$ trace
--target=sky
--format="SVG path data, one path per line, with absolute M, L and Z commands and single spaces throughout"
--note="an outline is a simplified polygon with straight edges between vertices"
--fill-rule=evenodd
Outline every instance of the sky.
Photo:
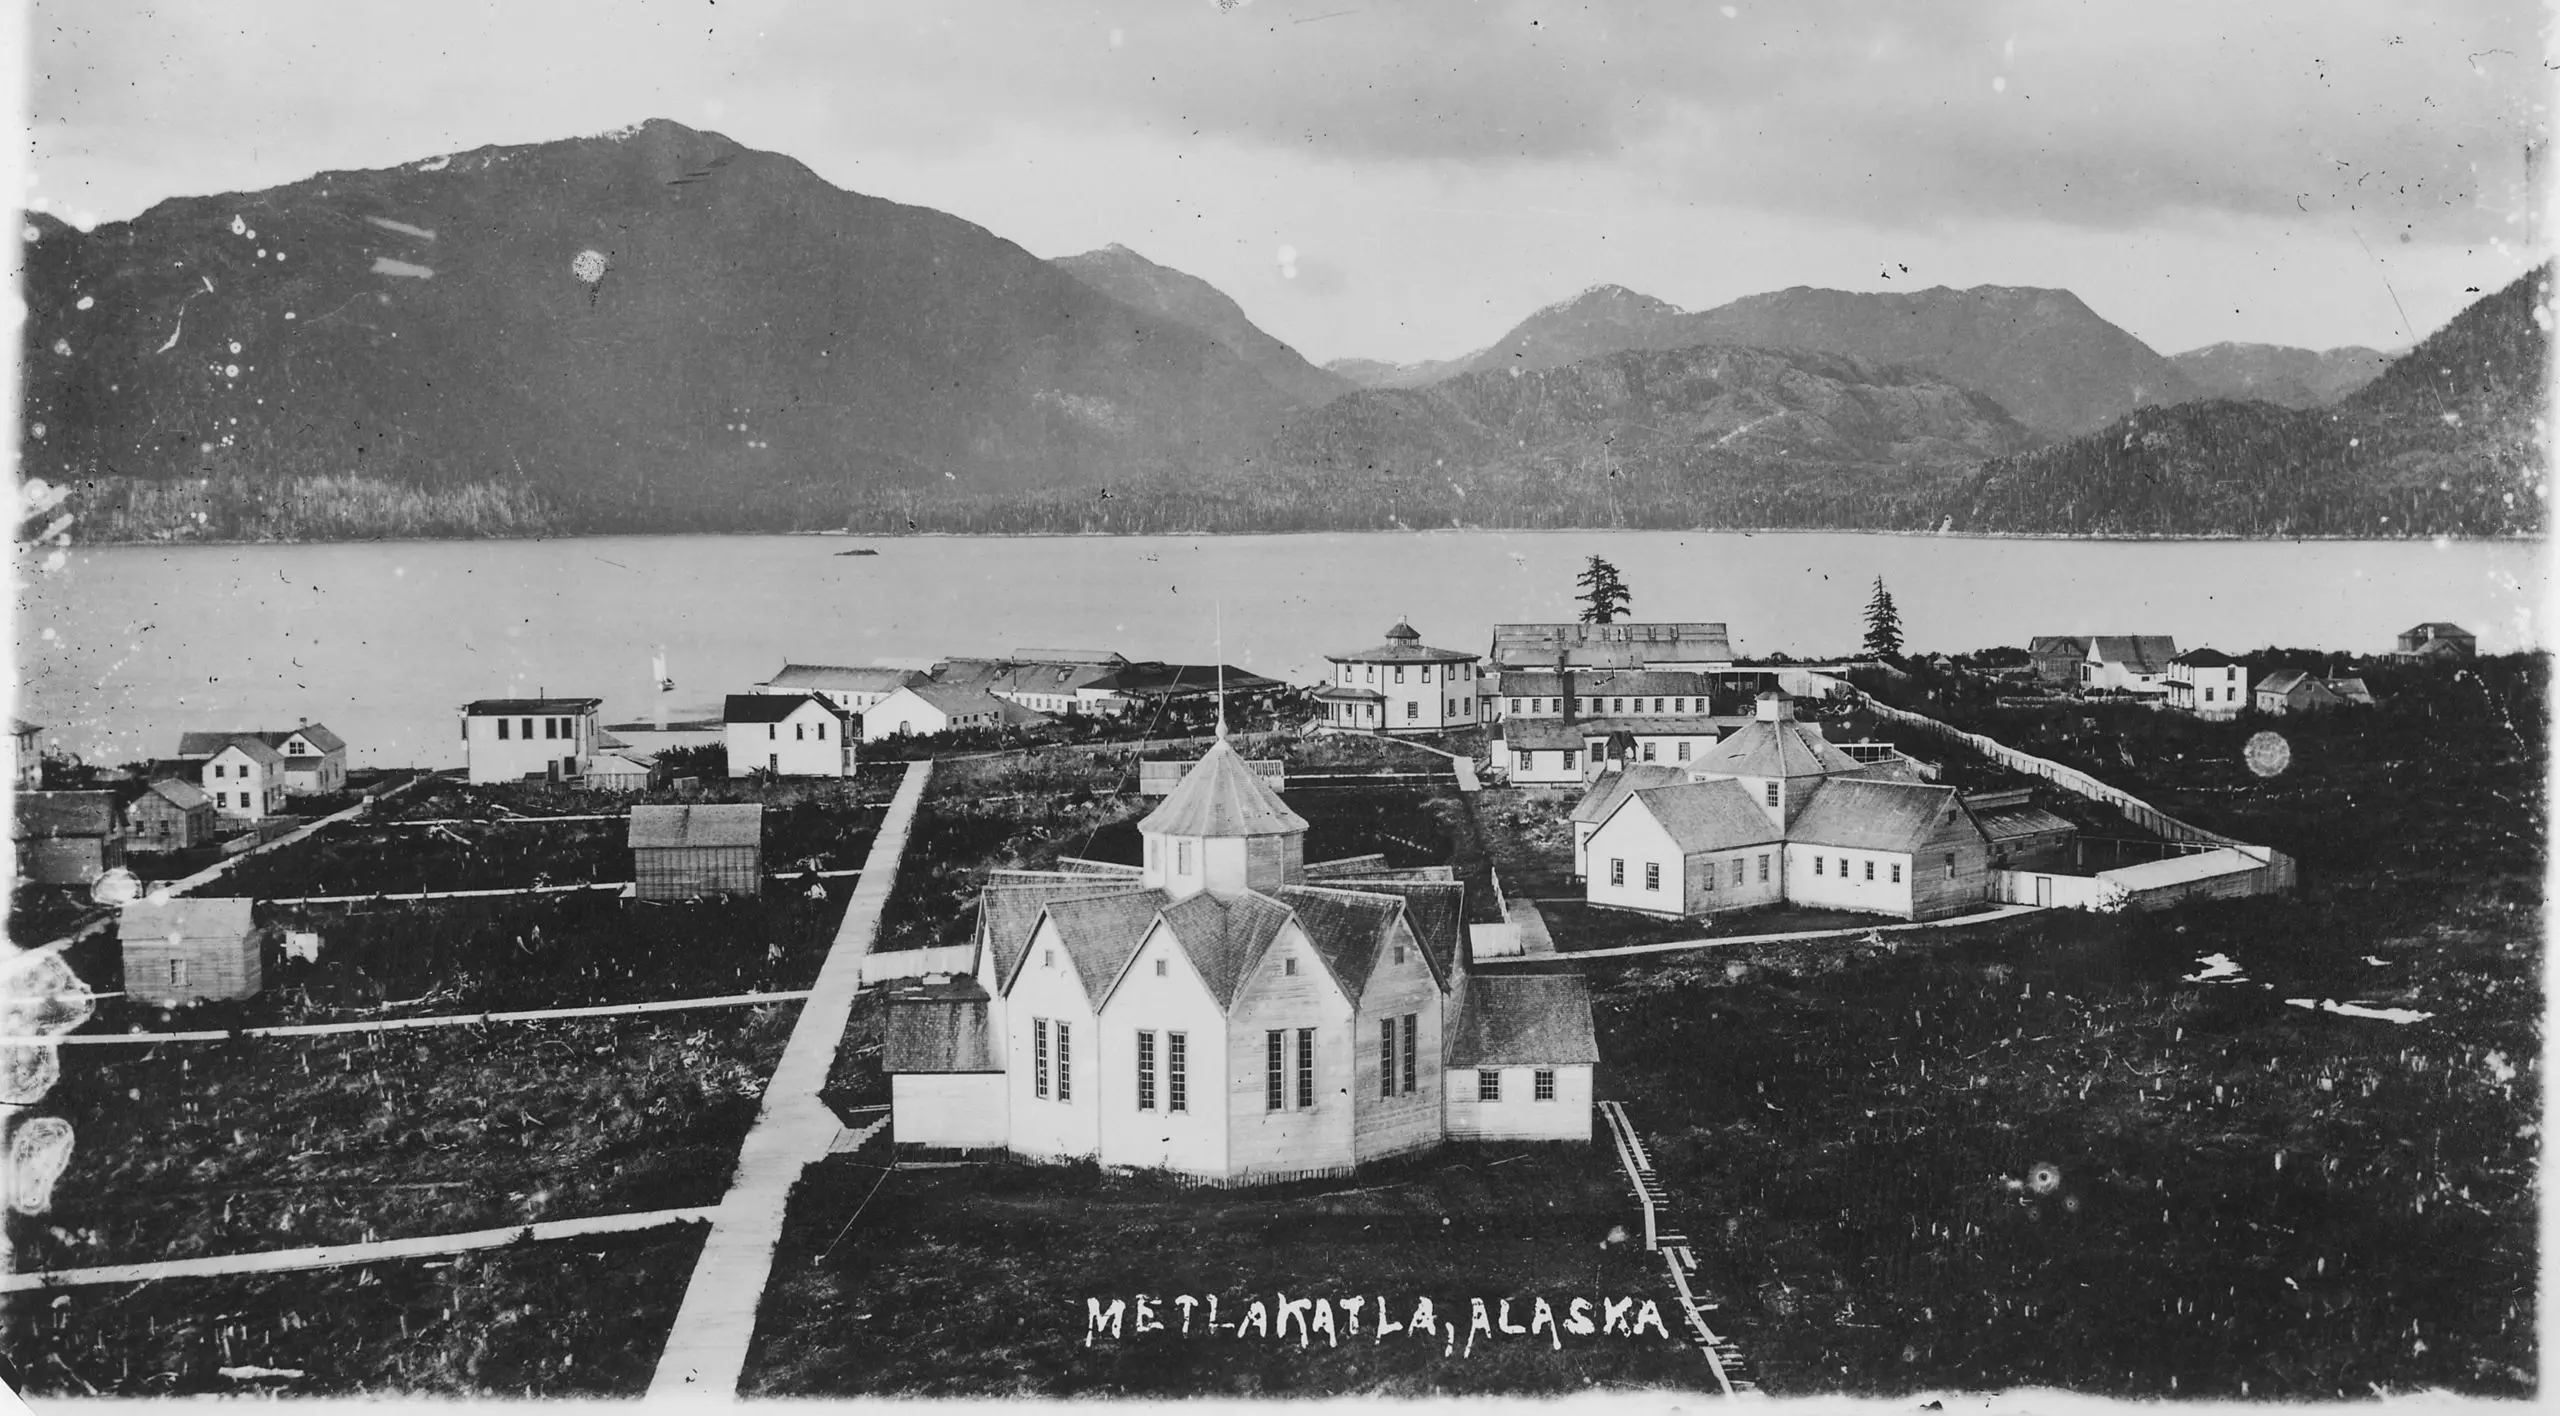
M 2527 145 L 2545 141 L 2553 72 L 2538 3 L 2277 3 L 1714 3 L 1569 5 L 1488 0 L 931 0 L 927 3 L 263 0 L 252 6 L 146 6 L 115 0 L 35 0 L 27 43 L 25 202 L 80 224 L 128 219 L 166 196 L 256 190 L 331 169 L 389 166 L 489 144 L 536 143 L 663 117 L 796 158 L 837 186 L 953 212 L 1047 257 L 1117 242 L 1212 282 L 1309 358 L 1445 359 L 1489 344 L 1534 309 L 1608 282 L 1694 309 L 1789 285 L 1889 290 L 1985 284 L 2064 287 L 2165 354 L 2225 340 L 2399 348 L 2511 279 L 2547 250 L 2549 221 L 2528 221 Z

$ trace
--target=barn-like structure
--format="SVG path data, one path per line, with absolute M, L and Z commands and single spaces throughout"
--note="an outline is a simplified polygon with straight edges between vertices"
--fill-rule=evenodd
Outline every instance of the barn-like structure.
M 752 804 L 686 804 L 634 806 L 629 817 L 627 840 L 633 854 L 635 897 L 646 899 L 686 899 L 718 893 L 754 894 L 761 890 L 764 875 L 761 857 L 762 805 Z

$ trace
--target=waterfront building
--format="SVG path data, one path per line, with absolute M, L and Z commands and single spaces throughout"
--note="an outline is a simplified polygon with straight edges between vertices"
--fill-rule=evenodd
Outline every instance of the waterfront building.
M 2249 701 L 2246 664 L 2210 648 L 2201 648 L 2183 653 L 2170 660 L 2166 678 L 2168 707 L 2209 720 L 2225 720 L 2236 717 Z
M 597 719 L 601 698 L 540 698 L 486 699 L 468 703 L 460 711 L 469 783 L 480 784 L 520 781 L 528 777 L 571 780 L 582 775 L 587 758 L 595 751 L 602 733 Z
M 1388 630 L 1383 643 L 1370 648 L 1325 656 L 1335 666 L 1330 678 L 1314 695 L 1323 706 L 1322 727 L 1404 733 L 1434 733 L 1475 726 L 1479 721 L 1477 655 L 1424 645 L 1411 625 L 1399 621 Z
M 724 731 L 729 777 L 740 779 L 762 771 L 780 776 L 841 778 L 852 776 L 856 765 L 857 717 L 816 694 L 751 693 L 727 695 L 724 704 Z

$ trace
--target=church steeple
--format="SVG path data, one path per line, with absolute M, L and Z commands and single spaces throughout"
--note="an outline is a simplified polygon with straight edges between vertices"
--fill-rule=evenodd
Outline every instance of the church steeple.
M 1270 890 L 1301 879 L 1306 821 L 1298 816 L 1222 736 L 1139 827 L 1144 843 L 1143 883 L 1180 899 L 1203 890 L 1224 894 Z

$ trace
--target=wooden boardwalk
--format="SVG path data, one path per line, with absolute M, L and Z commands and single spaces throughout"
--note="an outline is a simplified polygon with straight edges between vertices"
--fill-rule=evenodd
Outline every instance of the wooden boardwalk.
M 827 1155 L 844 1127 L 818 1096 L 835 1061 L 860 985 L 860 965 L 879 923 L 933 763 L 925 759 L 911 764 L 879 830 L 830 952 L 764 1094 L 762 1106 L 744 1142 L 733 1182 L 719 1209 L 660 1357 L 649 1392 L 650 1398 L 725 1402 L 735 1399 L 792 1188 L 807 1165 Z

